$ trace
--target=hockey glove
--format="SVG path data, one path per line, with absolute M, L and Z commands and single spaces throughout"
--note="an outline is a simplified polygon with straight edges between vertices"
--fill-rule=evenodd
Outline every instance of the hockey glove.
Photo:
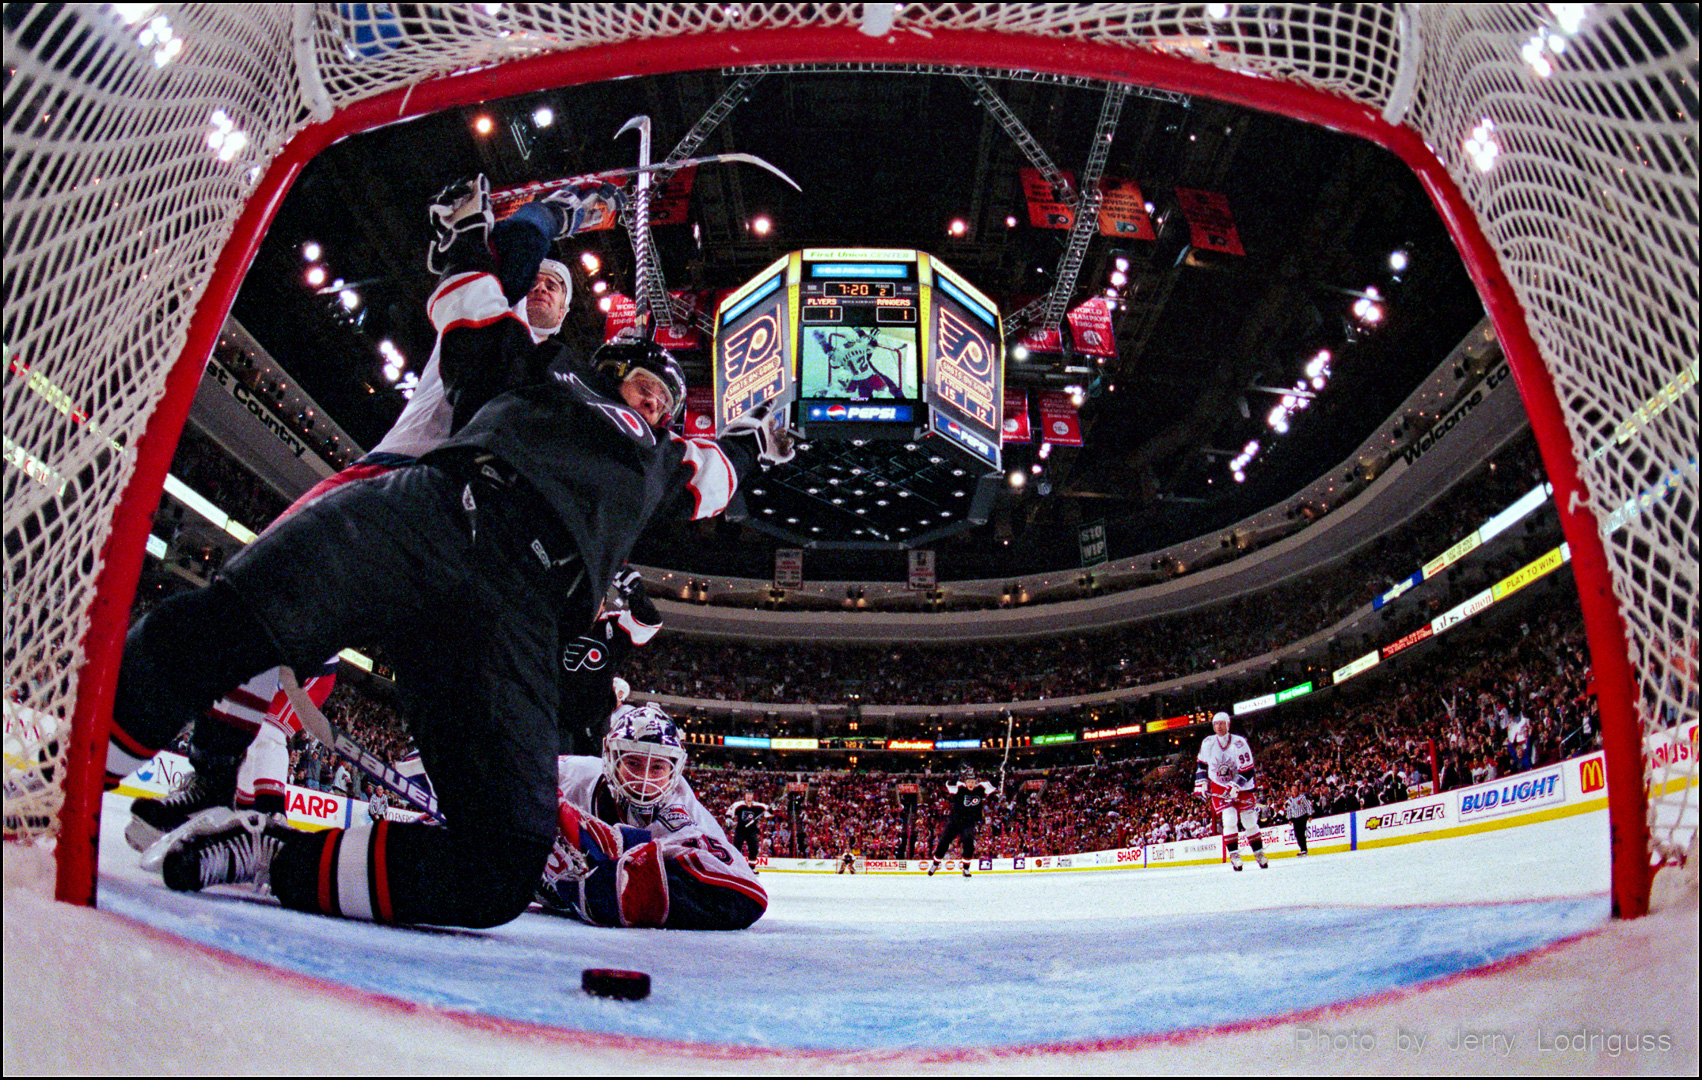
M 627 565 L 616 574 L 613 584 L 616 591 L 629 605 L 635 592 L 643 590 L 644 586 L 640 571 Z
M 453 270 L 490 261 L 488 238 L 494 219 L 488 179 L 480 173 L 469 180 L 456 181 L 447 186 L 434 197 L 428 209 L 434 235 L 432 244 L 427 253 L 427 270 L 438 277 Z
M 610 224 L 617 220 L 626 201 L 620 189 L 607 182 L 593 181 L 559 189 L 537 200 L 556 215 L 558 223 L 555 240 L 566 239 L 588 229 Z
M 724 437 L 749 436 L 755 439 L 759 461 L 766 466 L 784 464 L 795 459 L 799 443 L 795 436 L 784 424 L 784 417 L 775 413 L 765 404 L 752 412 L 727 424 L 723 433 Z
M 549 911 L 572 916 L 593 925 L 659 927 L 665 923 L 669 905 L 667 875 L 659 846 L 645 829 L 607 824 L 568 802 L 558 804 L 559 832 L 537 893 L 537 900 Z

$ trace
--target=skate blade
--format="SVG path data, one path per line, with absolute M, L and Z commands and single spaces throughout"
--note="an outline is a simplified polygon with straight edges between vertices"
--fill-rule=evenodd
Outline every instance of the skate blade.
M 144 852 L 163 835 L 158 829 L 141 820 L 133 818 L 127 826 L 124 833 L 125 840 L 136 852 Z
M 160 836 L 142 852 L 138 862 L 139 868 L 150 873 L 159 873 L 168 852 L 180 841 L 190 836 L 223 828 L 237 813 L 227 808 L 213 807 L 195 814 L 177 828 Z

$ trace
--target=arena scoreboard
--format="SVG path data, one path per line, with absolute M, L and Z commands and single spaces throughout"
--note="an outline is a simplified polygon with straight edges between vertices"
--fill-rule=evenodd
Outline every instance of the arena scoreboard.
M 765 404 L 788 410 L 789 420 L 807 439 L 876 438 L 915 440 L 932 434 L 948 440 L 996 471 L 999 467 L 1003 399 L 1000 322 L 996 306 L 962 277 L 928 254 L 912 249 L 805 249 L 782 258 L 727 298 L 718 314 L 714 356 L 717 429 Z
M 783 256 L 725 299 L 717 314 L 713 359 L 716 432 L 763 405 L 779 410 L 810 447 L 799 458 L 804 473 L 846 453 L 846 443 L 893 464 L 908 454 L 931 466 L 950 462 L 952 497 L 969 500 L 953 521 L 968 525 L 984 519 L 990 493 L 961 494 L 1000 472 L 1003 393 L 1002 332 L 997 306 L 959 274 L 929 254 L 914 249 L 810 248 Z M 917 531 L 891 524 L 884 542 L 914 545 Z M 852 535 L 869 535 L 863 523 L 881 518 L 874 503 L 859 512 L 863 521 L 848 521 Z M 923 533 L 939 535 L 940 520 L 930 515 Z M 847 466 L 860 476 L 873 470 L 861 463 Z

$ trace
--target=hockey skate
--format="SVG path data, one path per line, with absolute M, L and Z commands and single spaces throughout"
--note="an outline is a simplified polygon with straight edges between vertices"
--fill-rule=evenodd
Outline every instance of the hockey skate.
M 933 876 L 940 867 L 941 863 L 939 859 L 933 859 L 927 871 L 928 876 Z
M 1256 860 L 1261 869 L 1268 869 L 1269 863 L 1268 858 L 1262 850 L 1255 853 Z
M 962 868 L 962 876 L 969 879 L 972 875 L 967 861 L 966 860 Z
M 158 853 L 151 849 L 143 859 L 144 870 L 158 866 L 167 887 L 177 891 L 197 891 L 214 885 L 251 884 L 263 892 L 269 888 L 271 863 L 293 833 L 281 816 L 216 808 L 202 813 L 160 841 L 165 850 Z
M 1243 868 L 1243 862 L 1239 850 L 1230 851 L 1229 858 L 1233 871 L 1240 872 Z
M 236 780 L 234 771 L 228 777 L 218 777 L 196 770 L 182 780 L 172 792 L 160 798 L 136 798 L 131 805 L 131 820 L 125 831 L 125 839 L 136 851 L 144 851 L 161 837 L 185 824 L 191 817 L 211 808 L 231 808 L 235 796 Z

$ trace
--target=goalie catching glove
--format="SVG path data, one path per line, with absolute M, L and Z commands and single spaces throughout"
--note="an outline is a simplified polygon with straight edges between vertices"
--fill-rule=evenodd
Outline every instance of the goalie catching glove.
M 775 414 L 766 403 L 746 415 L 727 423 L 722 437 L 749 436 L 755 439 L 759 461 L 766 466 L 784 464 L 795 459 L 798 447 L 796 436 L 785 426 L 783 414 Z
M 551 913 L 568 915 L 598 926 L 661 927 L 666 921 L 670 902 L 667 875 L 659 845 L 644 828 L 609 825 L 569 802 L 558 802 L 558 834 L 537 893 L 537 901 Z
M 490 260 L 488 239 L 494 220 L 488 178 L 481 174 L 472 178 L 451 183 L 435 195 L 428 209 L 433 232 L 433 241 L 427 252 L 427 270 L 440 277 L 454 269 L 479 267 Z

